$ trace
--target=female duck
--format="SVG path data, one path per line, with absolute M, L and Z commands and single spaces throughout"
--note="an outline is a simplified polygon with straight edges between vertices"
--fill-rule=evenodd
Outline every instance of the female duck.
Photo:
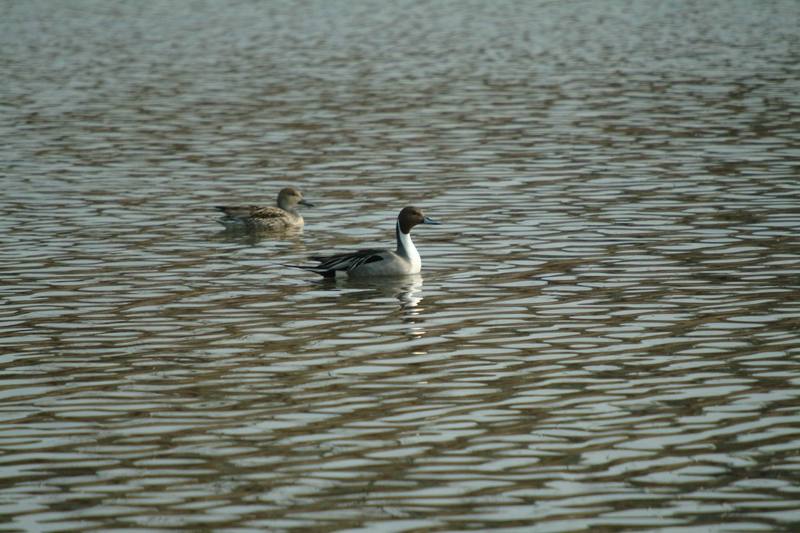
M 320 263 L 315 266 L 288 265 L 317 273 L 327 278 L 335 277 L 337 272 L 345 272 L 350 277 L 397 276 L 420 273 L 421 267 L 421 258 L 410 236 L 411 229 L 418 224 L 441 224 L 425 216 L 421 209 L 409 206 L 402 209 L 398 215 L 396 227 L 396 238 L 397 246 L 395 251 L 383 249 L 365 249 L 354 252 L 327 256 L 312 256 L 311 259 Z
M 279 192 L 277 199 L 277 207 L 241 206 L 216 206 L 217 209 L 223 212 L 225 216 L 218 220 L 227 230 L 255 232 L 276 231 L 298 228 L 304 226 L 304 218 L 294 209 L 298 204 L 313 207 L 311 203 L 307 202 L 300 191 L 292 187 L 286 187 Z

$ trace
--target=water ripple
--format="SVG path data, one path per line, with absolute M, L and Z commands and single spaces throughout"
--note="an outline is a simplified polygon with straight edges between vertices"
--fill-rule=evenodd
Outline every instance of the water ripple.
M 211 529 L 264 530 L 334 529 L 354 531 L 656 529 L 791 530 L 800 516 L 797 494 L 800 438 L 800 278 L 798 154 L 797 4 L 781 0 L 758 6 L 742 1 L 595 4 L 539 2 L 347 2 L 193 4 L 78 2 L 55 4 L 33 1 L 11 4 L 0 21 L 0 58 L 5 68 L 0 157 L 8 186 L 0 190 L 0 328 L 0 517 L 16 530 Z M 445 225 L 414 230 L 424 263 L 422 275 L 400 280 L 326 282 L 283 267 L 319 251 L 392 244 L 393 216 L 406 204 L 418 204 Z M 221 233 L 211 207 L 226 200 L 270 204 L 281 185 L 298 185 L 314 203 L 302 231 L 263 238 Z

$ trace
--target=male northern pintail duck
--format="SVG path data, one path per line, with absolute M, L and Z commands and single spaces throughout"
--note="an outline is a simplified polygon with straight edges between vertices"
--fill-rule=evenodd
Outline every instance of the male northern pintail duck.
M 277 199 L 277 207 L 243 206 L 216 206 L 217 209 L 223 212 L 225 216 L 217 220 L 229 230 L 250 231 L 276 231 L 302 227 L 305 219 L 294 209 L 298 204 L 312 207 L 312 204 L 303 199 L 302 193 L 294 187 L 286 187 L 279 192 Z
M 316 266 L 288 265 L 317 273 L 327 278 L 335 277 L 337 272 L 345 272 L 350 277 L 395 276 L 418 274 L 421 269 L 421 258 L 410 236 L 411 229 L 418 224 L 441 224 L 424 215 L 421 209 L 409 206 L 402 209 L 398 216 L 396 226 L 396 237 L 397 247 L 395 251 L 380 249 L 365 249 L 350 253 L 346 253 L 327 256 L 312 256 L 311 259 L 320 263 Z

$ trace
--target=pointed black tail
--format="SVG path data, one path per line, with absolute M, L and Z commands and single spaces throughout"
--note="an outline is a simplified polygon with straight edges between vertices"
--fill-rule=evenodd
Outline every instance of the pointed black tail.
M 320 275 L 326 278 L 335 278 L 335 270 L 330 270 L 322 269 L 318 267 L 304 265 L 282 264 L 280 265 L 284 266 L 299 269 L 315 273 Z

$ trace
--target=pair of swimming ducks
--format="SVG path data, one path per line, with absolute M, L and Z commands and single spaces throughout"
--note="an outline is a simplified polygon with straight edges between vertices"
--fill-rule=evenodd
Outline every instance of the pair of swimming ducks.
M 311 256 L 312 260 L 317 261 L 318 265 L 285 265 L 317 273 L 327 278 L 334 278 L 338 272 L 344 272 L 350 277 L 395 276 L 417 274 L 421 269 L 421 258 L 410 236 L 411 229 L 418 224 L 441 224 L 425 216 L 420 208 L 409 206 L 403 208 L 398 215 L 396 227 L 396 236 L 397 246 L 395 251 L 383 249 L 365 249 L 354 252 L 325 256 Z M 216 206 L 225 216 L 218 220 L 229 230 L 256 232 L 277 231 L 302 227 L 304 223 L 303 218 L 296 210 L 297 205 L 314 206 L 304 199 L 300 191 L 292 187 L 281 189 L 277 199 L 277 207 L 244 206 L 240 207 Z

